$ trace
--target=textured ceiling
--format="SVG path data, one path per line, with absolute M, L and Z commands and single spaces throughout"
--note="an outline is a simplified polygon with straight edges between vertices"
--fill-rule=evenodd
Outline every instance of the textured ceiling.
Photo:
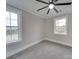
M 50 11 L 48 15 L 47 13 L 46 15 L 48 8 L 44 9 L 40 11 L 35 11 L 38 9 L 44 6 L 46 6 L 46 4 L 41 3 L 34 0 L 6 0 L 7 3 L 11 5 L 21 9 L 29 12 L 44 18 L 50 18 L 54 16 L 62 15 L 63 14 L 72 13 L 72 6 L 71 5 L 65 6 L 56 6 L 56 8 L 61 12 L 57 13 L 53 10 Z M 60 0 L 56 3 L 70 2 L 73 0 Z M 48 2 L 50 0 L 42 0 Z

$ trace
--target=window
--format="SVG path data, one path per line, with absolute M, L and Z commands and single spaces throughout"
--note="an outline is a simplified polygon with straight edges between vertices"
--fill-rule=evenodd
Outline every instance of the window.
M 20 41 L 21 37 L 21 32 L 20 34 L 21 31 L 21 27 L 20 29 L 21 25 L 21 21 L 20 23 L 21 18 L 17 12 L 9 11 L 10 10 L 6 11 L 6 43 L 9 43 L 16 42 Z
M 67 33 L 67 19 L 65 17 L 61 19 L 55 19 L 54 28 L 54 33 L 57 34 L 61 34 L 66 35 Z

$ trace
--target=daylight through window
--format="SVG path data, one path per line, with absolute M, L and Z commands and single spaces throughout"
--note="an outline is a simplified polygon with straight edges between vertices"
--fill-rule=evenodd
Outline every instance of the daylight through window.
M 16 13 L 11 12 L 7 11 L 6 12 L 6 39 L 7 43 L 9 43 L 14 42 L 18 40 L 18 14 Z
M 67 34 L 67 19 L 65 18 L 61 18 L 63 19 L 55 19 L 54 28 L 54 33 L 57 34 L 65 34 L 63 35 Z

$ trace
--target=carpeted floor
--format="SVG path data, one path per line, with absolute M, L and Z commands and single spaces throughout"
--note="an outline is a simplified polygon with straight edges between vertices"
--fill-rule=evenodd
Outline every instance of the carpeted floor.
M 70 47 L 65 46 L 57 44 L 47 41 L 44 41 L 40 43 L 30 48 L 29 48 L 26 50 L 16 55 L 14 59 L 73 59 L 71 58 L 72 56 L 72 48 Z

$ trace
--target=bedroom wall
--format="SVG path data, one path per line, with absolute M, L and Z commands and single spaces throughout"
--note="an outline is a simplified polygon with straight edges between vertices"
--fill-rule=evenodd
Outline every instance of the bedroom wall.
M 22 14 L 22 41 L 20 42 L 9 44 L 7 45 L 6 49 L 6 53 L 9 52 L 11 52 L 19 48 L 23 48 L 21 47 L 26 46 L 30 44 L 39 40 L 41 40 L 41 39 L 43 36 L 43 20 L 39 17 L 30 13 L 29 13 L 25 11 L 23 11 Z
M 50 39 L 48 40 L 53 40 L 58 41 L 69 44 L 71 45 L 72 43 L 72 14 L 67 14 L 59 16 L 58 16 L 54 18 L 48 19 L 46 19 L 44 27 L 45 25 L 46 29 L 45 27 L 46 31 L 44 32 L 46 36 L 46 38 Z M 60 17 L 62 18 L 64 16 L 68 16 L 67 23 L 68 23 L 67 26 L 67 35 L 60 35 L 54 34 L 54 19 Z

